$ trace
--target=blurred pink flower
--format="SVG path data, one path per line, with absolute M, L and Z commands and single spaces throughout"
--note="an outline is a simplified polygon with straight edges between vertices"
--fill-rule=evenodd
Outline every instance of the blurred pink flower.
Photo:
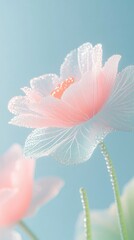
M 114 130 L 126 130 L 124 131 L 134 130 L 134 66 L 130 66 L 124 69 L 121 73 L 117 74 L 118 70 L 118 64 L 121 57 L 118 55 L 113 55 L 102 67 L 102 46 L 99 44 L 94 47 L 89 43 L 85 43 L 77 49 L 68 54 L 64 62 L 61 67 L 60 73 L 60 77 L 54 74 L 48 74 L 35 78 L 30 81 L 30 88 L 26 87 L 22 89 L 26 95 L 15 97 L 9 101 L 9 110 L 16 115 L 11 121 L 10 123 L 20 126 L 34 128 L 38 128 L 29 135 L 25 145 L 25 152 L 26 156 L 31 156 L 36 158 L 48 155 L 51 155 L 61 162 L 66 164 L 83 162 L 90 158 L 99 141 L 104 139 L 107 134 Z
M 45 177 L 34 182 L 34 171 L 35 161 L 32 159 L 27 159 L 23 156 L 21 147 L 18 145 L 13 145 L 0 159 L 0 228 L 6 226 L 12 225 L 18 221 L 22 218 L 34 214 L 37 209 L 42 205 L 57 195 L 63 186 L 63 181 L 56 177 Z

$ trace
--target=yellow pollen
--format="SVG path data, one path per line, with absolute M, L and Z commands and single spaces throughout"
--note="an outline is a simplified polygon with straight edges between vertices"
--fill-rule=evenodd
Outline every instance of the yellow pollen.
M 66 79 L 56 86 L 56 88 L 51 92 L 51 96 L 56 97 L 54 98 L 59 98 L 59 100 L 62 96 L 65 90 L 69 87 L 74 83 L 74 78 L 72 77 L 70 77 Z

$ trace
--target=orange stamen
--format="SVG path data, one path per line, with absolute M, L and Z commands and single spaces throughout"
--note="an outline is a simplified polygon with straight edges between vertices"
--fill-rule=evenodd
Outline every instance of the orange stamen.
M 62 96 L 65 90 L 69 87 L 74 83 L 74 78 L 72 77 L 70 77 L 68 78 L 59 84 L 57 86 L 51 93 L 52 96 L 56 98 L 59 98 L 59 100 Z

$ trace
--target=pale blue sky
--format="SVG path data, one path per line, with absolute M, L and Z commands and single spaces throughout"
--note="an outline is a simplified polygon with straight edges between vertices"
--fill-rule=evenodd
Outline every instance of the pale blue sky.
M 69 51 L 85 42 L 89 41 L 94 44 L 99 43 L 103 43 L 104 55 L 103 53 L 104 61 L 114 53 L 118 53 L 122 55 L 122 60 L 120 65 L 120 69 L 125 66 L 134 64 L 134 31 L 133 33 L 134 19 L 133 15 L 134 9 L 134 3 L 130 0 L 126 1 L 118 0 L 76 0 L 72 1 L 54 0 L 0 0 L 0 80 L 1 84 L 0 91 L 0 124 L 1 140 L 0 153 L 3 153 L 12 143 L 17 142 L 23 144 L 30 130 L 7 125 L 12 115 L 7 111 L 7 103 L 12 96 L 21 94 L 20 88 L 29 84 L 29 80 L 34 77 L 46 73 L 59 73 L 59 69 L 64 58 Z M 55 175 L 60 176 L 65 180 L 66 184 L 59 197 L 52 201 L 47 205 L 32 219 L 27 220 L 28 224 L 36 233 L 40 240 L 74 240 L 75 225 L 79 212 L 82 210 L 79 195 L 79 188 L 82 186 L 86 188 L 90 199 L 90 204 L 91 208 L 103 208 L 108 206 L 113 200 L 113 195 L 111 189 L 103 158 L 98 147 L 91 160 L 79 166 L 67 167 L 60 165 L 51 158 L 44 158 L 37 161 L 37 176 L 48 175 Z M 108 136 L 105 141 L 113 159 L 117 172 L 121 189 L 124 185 L 134 174 L 133 170 L 134 164 L 134 137 L 133 133 L 117 133 Z M 27 236 L 24 240 L 28 240 Z

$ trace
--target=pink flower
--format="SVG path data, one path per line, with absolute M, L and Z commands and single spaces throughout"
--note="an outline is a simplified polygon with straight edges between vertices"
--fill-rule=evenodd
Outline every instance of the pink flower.
M 63 181 L 56 177 L 48 177 L 40 179 L 34 182 L 33 176 L 34 172 L 35 161 L 32 159 L 27 159 L 23 157 L 22 150 L 19 145 L 13 145 L 0 159 L 0 228 L 14 224 L 22 218 L 28 216 L 32 215 L 41 205 L 47 202 L 58 194 L 63 185 Z
M 99 44 L 94 47 L 89 43 L 85 43 L 77 49 L 68 54 L 64 62 L 61 67 L 60 73 L 60 77 L 54 74 L 48 74 L 35 78 L 30 81 L 30 88 L 26 87 L 22 89 L 26 95 L 15 97 L 9 101 L 9 110 L 16 115 L 11 121 L 10 123 L 20 126 L 36 128 L 26 140 L 25 149 L 26 156 L 31 156 L 36 158 L 49 155 L 49 154 L 61 162 L 66 164 L 83 162 L 90 158 L 99 141 L 104 139 L 109 132 L 116 130 L 126 130 L 124 131 L 134 130 L 134 66 L 130 66 L 126 68 L 118 74 L 118 64 L 121 57 L 118 55 L 113 55 L 102 67 L 102 46 Z

